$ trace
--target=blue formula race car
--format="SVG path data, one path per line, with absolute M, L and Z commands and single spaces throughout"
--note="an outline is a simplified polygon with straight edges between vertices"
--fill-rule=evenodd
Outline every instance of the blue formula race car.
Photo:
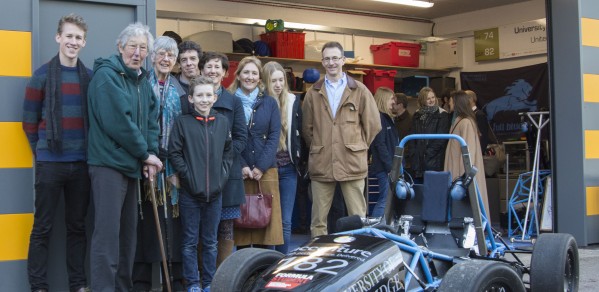
M 460 136 L 445 134 L 441 135 L 408 135 L 395 150 L 394 168 L 390 175 L 393 192 L 389 192 L 384 218 L 369 219 L 352 216 L 340 219 L 337 223 L 337 233 L 315 238 L 284 255 L 273 250 L 250 248 L 237 251 L 224 261 L 216 272 L 212 285 L 212 291 L 346 291 L 350 292 L 377 291 L 383 292 L 400 291 L 578 291 L 579 263 L 577 243 L 569 234 L 542 234 L 537 238 L 533 248 L 519 249 L 503 240 L 491 227 L 475 179 L 476 169 L 471 165 L 468 147 Z M 426 172 L 422 185 L 406 181 L 402 166 L 404 145 L 412 139 L 456 139 L 461 145 L 465 173 L 453 182 L 448 172 Z

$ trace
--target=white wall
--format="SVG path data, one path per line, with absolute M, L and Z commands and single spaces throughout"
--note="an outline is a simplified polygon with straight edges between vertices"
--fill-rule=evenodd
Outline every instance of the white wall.
M 282 19 L 288 22 L 305 23 L 335 27 L 386 32 L 401 34 L 424 36 L 429 35 L 431 24 L 418 22 L 352 15 L 295 9 L 249 4 L 212 0 L 157 0 L 157 10 L 161 10 L 222 16 L 237 17 L 255 19 Z
M 474 57 L 474 40 L 473 31 L 495 27 L 503 25 L 524 22 L 544 18 L 546 17 L 545 0 L 530 0 L 530 1 L 483 10 L 456 15 L 435 19 L 435 35 L 439 36 L 454 37 L 461 39 L 462 43 L 463 64 L 461 70 L 455 70 L 449 75 L 459 79 L 459 71 L 471 72 L 501 70 L 527 66 L 547 62 L 547 55 L 545 54 L 493 61 L 475 62 Z

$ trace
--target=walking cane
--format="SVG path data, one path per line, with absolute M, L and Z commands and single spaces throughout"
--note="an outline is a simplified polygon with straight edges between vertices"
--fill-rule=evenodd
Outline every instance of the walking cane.
M 169 236 L 170 230 L 169 232 L 169 227 L 170 223 L 168 219 L 168 210 L 167 206 L 168 206 L 166 190 L 166 176 L 164 172 L 161 172 L 161 189 L 164 205 L 165 230 L 166 249 L 166 253 L 168 260 L 168 265 L 170 273 L 170 279 L 171 283 L 173 282 L 172 267 L 172 253 L 171 248 L 172 244 L 170 243 Z
M 171 288 L 170 277 L 164 247 L 163 239 L 159 220 L 159 216 L 157 208 L 156 196 L 155 189 L 155 178 L 151 178 L 150 181 L 151 199 L 153 210 L 155 221 L 156 228 L 162 260 L 162 264 L 165 275 L 166 282 L 167 286 L 167 292 L 171 292 Z

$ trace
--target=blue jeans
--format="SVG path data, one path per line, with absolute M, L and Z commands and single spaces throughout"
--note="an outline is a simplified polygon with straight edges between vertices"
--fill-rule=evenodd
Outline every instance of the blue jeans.
M 35 175 L 35 207 L 33 228 L 31 232 L 27 266 L 30 285 L 32 290 L 43 289 L 48 289 L 47 276 L 47 265 L 49 240 L 54 221 L 64 216 L 54 217 L 60 196 L 64 194 L 65 208 L 64 218 L 66 225 L 67 236 L 66 245 L 66 263 L 70 289 L 75 290 L 87 285 L 84 264 L 87 244 L 85 220 L 90 199 L 90 182 L 87 164 L 83 162 L 36 162 Z
M 222 195 L 210 202 L 201 201 L 191 196 L 181 188 L 179 201 L 180 215 L 182 227 L 182 251 L 183 275 L 187 283 L 187 288 L 195 286 L 199 286 L 200 281 L 198 269 L 197 254 L 197 247 L 200 235 L 202 240 L 202 287 L 206 287 L 210 285 L 216 270 L 217 242 L 217 231 L 221 216 L 222 200 Z
M 286 254 L 288 250 L 291 238 L 291 232 L 292 218 L 297 187 L 298 174 L 294 165 L 291 163 L 278 168 L 280 200 L 281 205 L 282 223 L 284 244 L 275 246 L 275 250 L 280 252 Z
M 387 172 L 380 172 L 375 175 L 378 181 L 379 196 L 376 204 L 373 209 L 371 217 L 382 217 L 384 214 L 385 207 L 389 189 L 389 178 Z

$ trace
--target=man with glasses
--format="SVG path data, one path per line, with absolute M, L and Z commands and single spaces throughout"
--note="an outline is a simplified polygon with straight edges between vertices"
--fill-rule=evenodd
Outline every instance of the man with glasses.
M 155 180 L 154 175 L 162 169 L 163 164 L 157 156 L 158 152 L 159 132 L 158 116 L 160 105 L 148 81 L 148 73 L 142 66 L 148 53 L 152 51 L 154 39 L 147 26 L 140 23 L 128 25 L 117 38 L 117 48 L 119 53 L 106 58 L 95 59 L 94 74 L 89 86 L 88 96 L 89 126 L 88 160 L 94 210 L 94 220 L 95 224 L 91 242 L 90 259 L 91 290 L 95 292 L 132 291 L 132 273 L 136 246 L 137 202 L 140 195 L 139 184 L 142 175 L 151 180 Z
M 366 216 L 366 201 L 363 195 L 368 168 L 367 159 L 369 146 L 381 128 L 378 109 L 372 95 L 365 85 L 346 75 L 342 69 L 345 62 L 343 47 L 337 42 L 328 42 L 322 48 L 322 64 L 326 72 L 325 77 L 316 82 L 307 92 L 302 106 L 303 118 L 303 136 L 309 148 L 309 170 L 313 198 L 311 227 L 311 236 L 314 237 L 327 234 L 327 216 L 332 203 L 336 184 L 340 185 L 349 215 Z

